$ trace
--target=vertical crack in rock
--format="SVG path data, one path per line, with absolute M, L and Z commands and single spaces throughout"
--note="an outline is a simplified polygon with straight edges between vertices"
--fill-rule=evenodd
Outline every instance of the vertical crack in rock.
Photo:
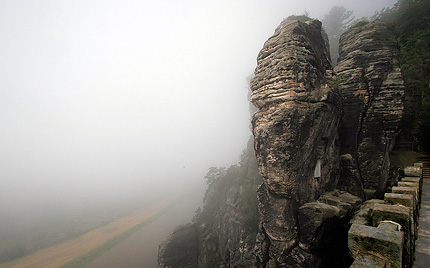
M 365 74 L 366 65 L 364 63 L 364 65 L 360 70 L 365 89 L 368 94 L 367 99 L 367 103 L 364 103 L 363 108 L 361 113 L 360 113 L 358 130 L 356 136 L 356 144 L 355 148 L 358 152 L 358 146 L 360 142 L 363 127 L 364 119 L 366 118 L 368 110 L 371 104 L 373 97 L 371 97 L 372 93 L 369 86 L 369 82 Z M 358 172 L 360 177 L 361 183 L 364 186 L 364 182 L 362 174 L 360 167 L 360 162 L 359 164 L 358 159 L 356 156 L 355 160 Z
M 251 100 L 258 110 L 253 116 L 252 121 L 256 154 L 263 183 L 258 190 L 259 208 L 261 218 L 259 240 L 257 244 L 258 257 L 264 268 L 268 259 L 275 262 L 278 267 L 294 267 L 291 262 L 299 258 L 305 263 L 309 254 L 298 247 L 299 238 L 297 223 L 297 210 L 304 203 L 316 200 L 322 193 L 332 189 L 337 185 L 338 177 L 336 173 L 339 169 L 339 150 L 337 142 L 341 111 L 338 91 L 329 86 L 332 76 L 327 38 L 321 27 L 321 23 L 316 20 L 301 21 L 295 20 L 284 20 L 259 53 L 255 75 L 251 82 L 252 95 Z
M 364 26 L 353 28 L 341 36 L 340 43 L 340 55 L 339 62 L 335 69 L 337 76 L 341 81 L 339 86 L 342 96 L 344 112 L 340 129 L 341 154 L 350 154 L 354 158 L 368 198 L 378 197 L 385 191 L 389 174 L 390 164 L 388 154 L 393 147 L 395 138 L 398 133 L 403 113 L 404 85 L 397 57 L 399 52 L 399 48 L 394 35 L 381 21 L 375 21 Z

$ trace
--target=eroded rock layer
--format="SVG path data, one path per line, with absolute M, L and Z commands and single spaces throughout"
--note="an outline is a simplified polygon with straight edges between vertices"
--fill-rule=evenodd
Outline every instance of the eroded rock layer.
M 388 30 L 384 23 L 376 21 L 363 26 L 352 28 L 341 36 L 340 43 L 340 56 L 338 64 L 335 69 L 343 102 L 343 108 L 344 112 L 340 129 L 341 150 L 343 154 L 351 154 L 356 164 L 364 187 L 367 191 L 368 199 L 375 194 L 380 197 L 385 191 L 389 174 L 390 163 L 388 154 L 394 145 L 395 138 L 398 132 L 404 109 L 403 103 L 404 91 L 404 85 L 397 57 L 400 49 L 392 32 Z
M 337 144 L 338 130 L 341 114 L 337 90 L 328 85 L 332 74 L 329 60 L 328 43 L 319 21 L 309 20 L 304 22 L 297 20 L 284 20 L 276 30 L 274 35 L 266 42 L 257 59 L 258 63 L 251 84 L 252 93 L 251 100 L 258 109 L 252 120 L 256 154 L 263 183 L 258 190 L 259 208 L 261 216 L 260 231 L 258 238 L 258 256 L 260 264 L 263 268 L 269 260 L 276 263 L 277 267 L 301 267 L 305 263 L 315 263 L 315 258 L 299 246 L 298 222 L 297 218 L 298 208 L 307 202 L 315 201 L 322 193 L 332 189 L 337 185 L 339 158 L 339 153 Z M 299 264 L 294 265 L 296 259 Z

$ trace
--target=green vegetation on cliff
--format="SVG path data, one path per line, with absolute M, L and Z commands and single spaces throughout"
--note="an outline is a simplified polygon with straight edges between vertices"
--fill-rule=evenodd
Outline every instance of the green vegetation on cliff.
M 207 188 L 204 198 L 203 208 L 198 208 L 194 217 L 193 222 L 177 227 L 169 237 L 160 245 L 159 256 L 159 267 L 196 267 L 207 268 L 230 267 L 255 267 L 256 258 L 253 253 L 260 220 L 258 210 L 258 203 L 256 191 L 262 180 L 259 174 L 252 139 L 249 140 L 247 147 L 242 154 L 240 163 L 227 168 L 210 168 L 206 176 Z
M 401 47 L 400 58 L 400 63 L 406 87 L 405 94 L 406 101 L 404 127 L 403 133 L 407 139 L 411 139 L 418 138 L 421 150 L 430 153 L 430 142 L 428 138 L 430 135 L 430 30 L 430 1 L 426 0 L 399 0 L 393 8 L 383 10 L 375 17 L 390 23 L 397 36 Z
M 219 168 L 211 167 L 206 176 L 208 187 L 204 197 L 204 209 L 198 211 L 193 221 L 201 227 L 202 241 L 199 253 L 199 264 L 202 267 L 220 267 L 221 264 L 230 263 L 235 265 L 235 267 L 248 267 L 256 260 L 251 255 L 251 250 L 254 248 L 255 240 L 258 230 L 259 218 L 258 209 L 258 201 L 256 195 L 256 189 L 261 182 L 261 178 L 259 174 L 251 139 L 243 153 L 239 165 L 233 165 L 228 168 Z

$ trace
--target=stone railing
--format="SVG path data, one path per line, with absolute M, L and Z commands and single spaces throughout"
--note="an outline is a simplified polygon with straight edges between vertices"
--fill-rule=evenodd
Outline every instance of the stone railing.
M 417 237 L 417 226 L 422 188 L 422 163 L 416 163 L 411 167 L 404 168 L 405 176 L 392 190 L 391 193 L 386 193 L 383 200 L 375 199 L 369 200 L 362 205 L 351 221 L 351 226 L 348 233 L 348 245 L 350 253 L 354 260 L 350 268 L 362 268 L 366 267 L 379 268 L 411 268 L 414 260 L 415 245 L 415 241 Z

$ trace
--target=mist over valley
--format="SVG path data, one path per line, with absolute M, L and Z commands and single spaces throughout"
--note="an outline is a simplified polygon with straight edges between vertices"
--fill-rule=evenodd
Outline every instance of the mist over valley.
M 160 241 L 176 226 L 190 221 L 202 205 L 204 195 L 210 182 L 210 170 L 245 181 L 246 174 L 258 174 L 256 170 L 247 168 L 244 162 L 255 164 L 247 155 L 250 151 L 251 121 L 249 98 L 249 82 L 257 65 L 256 56 L 282 20 L 291 15 L 305 15 L 322 21 L 333 6 L 342 6 L 351 11 L 357 20 L 394 5 L 396 0 L 362 1 L 271 0 L 205 1 L 190 0 L 182 1 L 30 1 L 19 0 L 0 2 L 0 70 L 0 257 L 0 267 L 13 267 L 13 261 L 42 249 L 74 239 L 104 226 L 136 214 L 136 225 L 156 215 L 169 222 L 155 231 L 158 241 L 142 241 L 143 244 L 154 244 L 154 255 Z M 142 240 L 149 235 L 143 231 L 155 218 L 142 225 Z M 153 256 L 147 267 L 155 265 L 157 256 Z M 164 214 L 156 214 L 168 207 L 172 209 Z M 237 186 L 237 192 L 250 190 Z M 129 229 L 124 223 L 124 233 Z

